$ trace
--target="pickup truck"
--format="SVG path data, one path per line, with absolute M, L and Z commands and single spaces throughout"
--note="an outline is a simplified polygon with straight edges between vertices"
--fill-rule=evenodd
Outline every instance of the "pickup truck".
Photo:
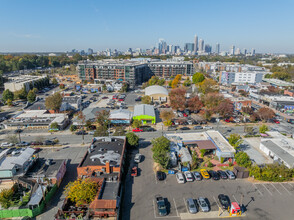
M 160 216 L 166 216 L 167 214 L 167 210 L 165 200 L 164 198 L 160 196 L 156 196 L 156 201 L 157 205 L 158 213 Z

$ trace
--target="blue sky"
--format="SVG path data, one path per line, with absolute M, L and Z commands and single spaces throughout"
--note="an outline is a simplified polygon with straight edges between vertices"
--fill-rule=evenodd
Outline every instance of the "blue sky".
M 257 52 L 294 53 L 294 31 L 293 27 L 294 17 L 293 9 L 294 5 L 294 0 L 176 0 L 39 0 L 0 0 L 0 52 L 30 51 L 66 51 L 74 48 L 80 50 L 90 48 L 97 50 L 103 50 L 107 48 L 124 50 L 128 48 L 149 48 L 157 43 L 159 38 L 164 38 L 170 44 L 183 46 L 185 42 L 192 42 L 195 34 L 215 48 L 216 41 L 221 44 L 221 50 L 228 50 L 231 45 L 241 48 L 255 48 Z

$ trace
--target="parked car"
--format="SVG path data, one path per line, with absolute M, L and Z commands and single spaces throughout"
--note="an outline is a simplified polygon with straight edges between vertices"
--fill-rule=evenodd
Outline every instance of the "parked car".
M 136 128 L 132 129 L 132 132 L 143 132 L 143 129 L 139 128 Z
M 43 143 L 39 141 L 34 141 L 29 144 L 33 146 L 43 145 Z
M 161 196 L 156 196 L 155 198 L 157 206 L 158 214 L 161 216 L 165 216 L 169 213 L 167 213 L 167 209 L 165 199 Z
M 221 179 L 227 179 L 228 177 L 226 173 L 227 172 L 225 172 L 221 170 L 217 171 L 217 172 L 219 175 Z
M 193 129 L 196 130 L 200 130 L 204 128 L 201 126 L 194 126 Z
M 202 212 L 209 212 L 209 207 L 208 203 L 207 203 L 205 198 L 201 197 L 200 196 L 197 200 L 199 206 L 199 210 L 200 208 Z
M 82 134 L 87 135 L 87 132 L 85 131 L 78 131 L 74 134 L 79 135 L 84 135 Z
M 109 97 L 106 96 L 102 97 L 102 99 L 109 99 L 107 98 Z
M 143 131 L 146 132 L 152 132 L 157 130 L 152 127 L 142 127 Z
M 140 96 L 136 98 L 135 101 L 141 101 L 141 96 Z
M 231 205 L 231 204 L 230 200 L 228 196 L 223 194 L 219 194 L 218 197 L 220 203 L 223 209 L 228 210 L 228 209 Z
M 226 170 L 226 173 L 229 179 L 236 179 L 236 178 L 235 174 L 231 171 L 230 170 Z
M 170 126 L 170 128 L 169 126 L 167 130 L 170 131 L 176 131 L 178 129 L 176 127 L 172 126 Z
M 22 149 L 21 148 L 17 148 L 19 149 L 16 149 L 11 153 L 13 156 L 18 154 L 21 153 Z
M 55 142 L 50 140 L 46 140 L 44 143 L 44 145 L 54 145 L 55 143 Z
M 94 135 L 95 131 L 89 131 L 88 134 L 90 135 Z
M 20 147 L 24 146 L 28 146 L 31 145 L 27 142 L 23 141 L 22 142 L 15 144 Z
M 273 122 L 277 124 L 280 124 L 280 121 L 276 119 L 273 119 Z
M 4 143 L 1 143 L 1 147 L 10 147 L 14 146 L 14 144 L 6 142 L 2 142 Z
M 184 174 L 187 181 L 188 182 L 193 182 L 194 180 L 192 173 L 189 171 L 185 171 Z
M 219 180 L 220 178 L 217 172 L 212 170 L 210 171 L 209 172 L 209 173 L 212 179 L 215 180 Z
M 157 180 L 162 181 L 165 179 L 166 175 L 165 173 L 161 171 L 157 171 L 156 174 L 156 176 Z
M 225 119 L 225 122 L 229 123 L 231 121 L 229 119 Z
M 187 200 L 186 198 L 187 208 L 188 206 L 188 211 L 192 214 L 194 214 L 198 212 L 197 206 L 196 205 L 193 199 L 192 198 L 188 198 Z
M 177 173 L 176 174 L 176 178 L 178 183 L 185 183 L 185 179 L 183 174 L 179 172 Z
M 188 127 L 181 127 L 180 130 L 190 130 L 190 128 Z
M 211 126 L 204 126 L 203 129 L 206 129 L 209 130 L 214 128 Z
M 138 153 L 138 154 L 135 155 L 134 160 L 136 163 L 140 163 L 142 158 L 142 155 Z
M 34 148 L 35 152 L 33 153 L 37 153 L 41 151 L 41 148 Z
M 201 169 L 200 171 L 202 176 L 204 177 L 202 178 L 209 179 L 210 177 L 210 176 L 206 169 Z
M 199 181 L 202 180 L 202 177 L 200 173 L 198 172 L 194 172 L 194 176 L 195 180 Z

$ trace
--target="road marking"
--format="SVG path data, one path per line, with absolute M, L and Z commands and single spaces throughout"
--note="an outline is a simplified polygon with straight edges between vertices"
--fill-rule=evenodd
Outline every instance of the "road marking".
M 221 208 L 218 203 L 215 197 L 213 195 L 213 198 L 215 201 L 218 207 Z
M 187 212 L 189 212 L 188 209 L 185 199 L 184 197 L 183 199 Z
M 233 197 L 238 204 L 240 204 L 236 198 L 234 194 L 233 193 Z
M 261 184 L 269 193 L 272 197 L 273 194 L 269 191 L 269 188 L 268 190 L 264 184 Z
M 155 205 L 154 199 L 151 201 L 153 201 L 153 205 L 154 213 L 154 217 L 156 218 Z
M 157 181 L 156 174 L 155 172 L 154 174 L 156 185 L 158 182 Z
M 283 184 L 279 183 L 288 193 L 288 194 L 292 195 L 292 194 Z
M 283 194 L 274 186 L 275 185 L 271 183 L 272 186 L 278 191 L 281 196 Z
M 261 196 L 263 196 L 262 192 L 256 187 L 256 184 L 253 184 L 254 188 L 258 191 Z
M 176 203 L 174 197 L 173 199 L 174 203 L 177 215 L 178 216 L 179 216 Z
M 292 187 L 294 186 L 290 183 L 287 183 Z

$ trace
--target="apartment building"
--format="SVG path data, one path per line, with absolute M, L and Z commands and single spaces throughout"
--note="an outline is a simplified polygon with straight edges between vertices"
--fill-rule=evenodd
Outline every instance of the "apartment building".
M 219 81 L 220 79 L 220 84 L 226 85 L 237 84 L 243 84 L 247 83 L 250 84 L 254 84 L 262 82 L 263 76 L 266 73 L 262 72 L 258 72 L 254 71 L 250 72 L 230 72 L 222 71 L 220 74 Z

